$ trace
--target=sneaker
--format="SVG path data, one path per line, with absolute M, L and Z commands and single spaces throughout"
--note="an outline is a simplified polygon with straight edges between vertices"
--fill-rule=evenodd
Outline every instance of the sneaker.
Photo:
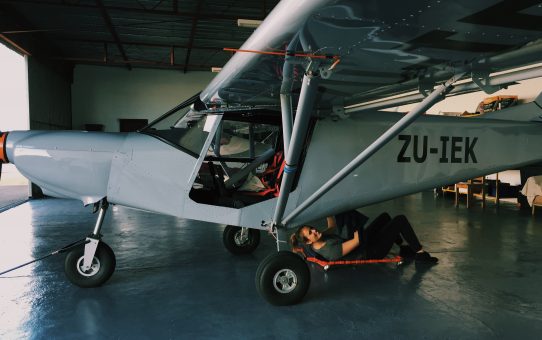
M 415 254 L 415 261 L 419 262 L 432 263 L 436 263 L 438 262 L 438 258 L 432 256 L 428 253 L 424 251 L 423 252 Z
M 416 254 L 409 246 L 400 246 L 400 250 L 399 255 L 400 256 L 406 259 L 410 259 L 415 258 Z

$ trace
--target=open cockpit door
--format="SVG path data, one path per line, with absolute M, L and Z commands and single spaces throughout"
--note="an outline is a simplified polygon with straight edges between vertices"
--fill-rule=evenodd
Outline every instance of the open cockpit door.
M 194 202 L 226 207 L 239 208 L 259 202 L 274 197 L 277 176 L 282 163 L 282 151 L 280 119 L 276 112 L 270 112 L 263 110 L 254 110 L 252 111 L 230 111 L 224 112 L 222 120 L 213 138 L 190 193 L 190 197 Z

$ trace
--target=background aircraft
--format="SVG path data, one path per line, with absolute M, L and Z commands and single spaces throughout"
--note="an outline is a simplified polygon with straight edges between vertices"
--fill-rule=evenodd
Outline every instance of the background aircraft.
M 517 81 L 542 76 L 539 23 L 540 2 L 536 1 L 366 1 L 282 0 L 203 92 L 180 104 L 136 133 L 115 133 L 16 131 L 2 134 L 1 161 L 14 163 L 20 172 L 42 188 L 47 195 L 81 200 L 84 204 L 95 204 L 99 213 L 95 228 L 84 245 L 73 250 L 66 256 L 65 271 L 71 282 L 83 287 L 99 286 L 108 280 L 115 268 L 115 254 L 101 239 L 101 226 L 109 203 L 182 217 L 225 224 L 224 243 L 232 253 L 250 253 L 259 244 L 259 230 L 269 230 L 277 239 L 277 249 L 283 250 L 289 229 L 315 219 L 436 186 L 541 161 L 542 99 L 471 119 L 422 115 L 443 97 L 481 90 L 490 94 Z M 257 289 L 268 302 L 281 305 L 296 303 L 304 297 L 311 280 L 306 263 L 294 253 L 280 251 L 263 260 L 256 274 Z M 383 108 L 419 102 L 408 114 L 377 111 Z

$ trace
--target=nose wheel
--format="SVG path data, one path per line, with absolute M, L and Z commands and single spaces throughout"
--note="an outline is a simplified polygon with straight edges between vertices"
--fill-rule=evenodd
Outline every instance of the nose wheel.
M 70 282 L 80 287 L 86 288 L 97 287 L 105 283 L 112 275 L 116 266 L 116 259 L 113 250 L 105 243 L 101 239 L 100 231 L 109 205 L 105 198 L 95 205 L 95 212 L 99 211 L 95 227 L 92 233 L 87 237 L 84 245 L 75 248 L 68 253 L 65 259 L 64 271 Z
M 98 245 L 91 264 L 89 268 L 85 270 L 84 261 L 84 248 L 83 246 L 76 248 L 67 254 L 64 267 L 65 273 L 70 282 L 80 287 L 86 288 L 97 287 L 106 282 L 112 275 L 115 269 L 116 263 L 116 258 L 111 248 L 105 242 L 100 242 Z

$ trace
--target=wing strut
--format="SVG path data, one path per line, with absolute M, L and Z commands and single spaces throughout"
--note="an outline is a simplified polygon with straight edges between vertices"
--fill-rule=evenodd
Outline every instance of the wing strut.
M 289 145 L 291 137 L 293 121 L 292 116 L 292 99 L 291 94 L 294 81 L 294 54 L 299 41 L 298 35 L 296 35 L 289 44 L 286 51 L 285 61 L 283 67 L 283 78 L 280 93 L 281 110 L 282 116 L 283 138 L 285 160 L 288 154 Z
M 466 72 L 461 72 L 450 79 L 445 83 L 439 86 L 410 112 L 402 118 L 379 137 L 353 160 L 301 204 L 284 219 L 281 221 L 277 218 L 279 215 L 275 214 L 275 222 L 281 222 L 282 226 L 286 224 L 298 215 L 336 185 L 344 178 L 368 159 L 381 148 L 413 122 L 420 115 L 436 103 L 445 98 L 446 94 L 452 90 L 453 84 L 463 76 Z
M 313 61 L 309 66 L 306 73 L 303 78 L 299 101 L 298 101 L 296 117 L 294 123 L 290 140 L 288 152 L 285 156 L 285 164 L 283 176 L 281 183 L 281 188 L 274 214 L 273 221 L 273 226 L 277 226 L 283 216 L 296 172 L 299 159 L 312 113 L 320 77 L 312 70 L 317 69 L 318 63 Z

